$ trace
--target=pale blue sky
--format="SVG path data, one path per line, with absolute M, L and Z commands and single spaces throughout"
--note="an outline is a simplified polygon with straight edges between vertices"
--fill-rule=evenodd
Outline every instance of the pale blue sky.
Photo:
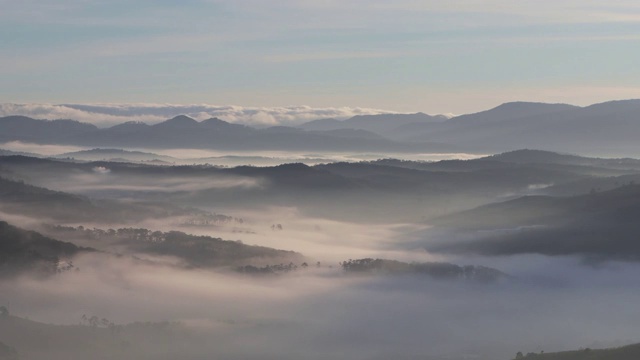
M 459 1 L 371 0 L 181 0 L 110 0 L 0 0 L 0 102 L 41 103 L 198 103 L 261 106 L 307 105 L 317 107 L 355 106 L 402 111 L 422 111 L 430 113 L 463 113 L 485 109 L 507 101 L 522 100 L 571 103 L 581 105 L 614 99 L 640 98 L 640 6 L 637 1 L 544 0 L 530 1 L 506 0 L 463 0 Z

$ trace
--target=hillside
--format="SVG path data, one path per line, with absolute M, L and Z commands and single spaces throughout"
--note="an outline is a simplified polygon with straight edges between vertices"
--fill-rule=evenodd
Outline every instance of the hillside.
M 566 198 L 554 197 L 525 197 L 505 202 L 480 207 L 476 209 L 442 217 L 433 221 L 434 225 L 466 231 L 468 234 L 463 241 L 441 241 L 429 247 L 433 251 L 503 255 L 533 253 L 548 255 L 582 255 L 594 259 L 615 259 L 635 261 L 640 260 L 640 244 L 637 240 L 640 236 L 640 225 L 636 220 L 640 214 L 640 185 L 626 185 L 610 191 Z
M 640 123 L 637 116 L 640 111 L 640 100 L 623 100 L 591 105 L 586 107 L 574 107 L 560 104 L 508 103 L 486 111 L 455 117 L 435 128 L 431 126 L 423 131 L 415 129 L 404 137 L 404 141 L 435 141 L 460 146 L 468 151 L 502 152 L 522 148 L 533 148 L 564 152 L 581 153 L 597 153 L 618 156 L 622 154 L 631 154 L 639 149 L 635 140 L 640 133 Z
M 102 229 L 94 228 L 55 226 L 48 226 L 45 231 L 58 237 L 74 239 L 82 239 L 87 243 L 100 247 L 111 246 L 115 247 L 118 253 L 133 254 L 150 254 L 177 257 L 182 261 L 182 265 L 192 268 L 211 268 L 229 266 L 258 265 L 286 263 L 292 262 L 301 263 L 306 259 L 300 253 L 261 246 L 248 245 L 238 241 L 225 240 L 208 236 L 197 236 L 178 231 L 161 232 L 140 228 Z
M 70 269 L 72 257 L 81 252 L 93 251 L 92 249 L 86 248 L 80 248 L 73 244 L 53 239 L 42 235 L 34 231 L 29 231 L 15 227 L 3 221 L 0 221 L 0 276 L 7 276 L 25 272 L 34 273 L 41 275 L 53 274 L 63 269 Z
M 516 357 L 512 360 L 528 359 L 533 360 L 633 360 L 640 359 L 640 344 L 635 344 L 617 348 L 603 349 L 585 349 L 581 350 L 538 354 L 533 353 Z

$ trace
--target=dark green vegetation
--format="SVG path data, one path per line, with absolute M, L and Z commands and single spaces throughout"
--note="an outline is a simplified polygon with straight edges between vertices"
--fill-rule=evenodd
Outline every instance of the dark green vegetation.
M 89 252 L 94 250 L 79 247 L 71 243 L 59 241 L 42 235 L 33 231 L 29 231 L 14 227 L 3 221 L 0 221 L 0 276 L 8 276 L 26 272 L 31 272 L 41 275 L 48 275 L 73 268 L 71 260 L 73 257 L 81 252 Z
M 516 360 L 524 359 L 547 360 L 635 360 L 640 359 L 640 344 L 635 344 L 618 348 L 604 349 L 586 349 L 574 351 L 567 351 L 563 352 L 538 354 L 532 353 L 526 354 L 519 354 L 513 359 Z

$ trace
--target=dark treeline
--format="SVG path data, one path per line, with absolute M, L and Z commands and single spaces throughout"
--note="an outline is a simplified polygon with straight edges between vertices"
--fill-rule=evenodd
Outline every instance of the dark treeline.
M 542 353 L 534 353 L 532 352 L 525 354 L 519 351 L 513 360 L 598 360 L 633 360 L 640 359 L 640 344 L 635 344 L 616 348 L 604 349 L 593 349 L 587 348 L 573 351 L 569 351 L 550 353 L 540 352 Z
M 302 255 L 293 251 L 279 250 L 261 246 L 246 245 L 239 241 L 224 240 L 219 238 L 191 235 L 178 231 L 172 231 L 166 232 L 149 230 L 144 228 L 132 228 L 106 229 L 63 226 L 46 226 L 48 232 L 64 237 L 91 239 L 98 242 L 115 241 L 132 253 L 146 253 L 150 254 L 174 256 L 184 260 L 188 266 L 197 267 L 216 267 L 243 264 L 250 265 L 281 260 L 292 261 L 299 261 L 303 259 Z
M 485 282 L 490 282 L 505 278 L 507 275 L 495 269 L 481 266 L 459 266 L 454 264 L 438 262 L 408 263 L 394 260 L 382 259 L 363 258 L 354 260 L 350 259 L 339 264 L 346 273 L 391 274 L 389 275 L 410 274 L 425 275 L 436 279 L 451 280 L 467 280 Z

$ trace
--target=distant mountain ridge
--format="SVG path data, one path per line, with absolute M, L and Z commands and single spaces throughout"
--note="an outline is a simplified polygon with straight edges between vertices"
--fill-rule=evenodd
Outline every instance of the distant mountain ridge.
M 368 115 L 358 115 L 345 120 L 325 119 L 314 120 L 300 125 L 298 127 L 306 130 L 327 131 L 331 130 L 348 129 L 365 130 L 381 134 L 392 130 L 403 125 L 418 123 L 418 124 L 442 122 L 447 120 L 447 117 L 440 115 L 433 116 L 422 113 L 416 113 L 414 114 L 390 114 Z
M 456 117 L 440 124 L 424 124 L 422 129 L 413 128 L 411 132 L 395 134 L 394 139 L 408 141 L 436 141 L 462 147 L 466 150 L 494 152 L 501 152 L 524 148 L 532 148 L 563 152 L 609 154 L 616 156 L 635 153 L 639 148 L 636 140 L 640 134 L 640 100 L 625 100 L 601 103 L 585 107 L 578 107 L 560 104 L 508 103 L 486 111 Z
M 526 148 L 533 148 L 561 152 L 596 154 L 611 156 L 630 155 L 640 151 L 640 100 L 620 100 L 580 107 L 571 105 L 524 102 L 506 103 L 488 110 L 449 118 L 441 115 L 432 116 L 423 113 L 407 114 L 387 114 L 355 116 L 346 120 L 322 119 L 311 121 L 295 127 L 279 126 L 259 129 L 214 118 L 199 122 L 183 114 L 154 125 L 130 122 L 103 129 L 91 125 L 70 120 L 43 121 L 20 116 L 0 117 L 0 141 L 22 141 L 49 144 L 68 144 L 94 147 L 199 148 L 240 151 L 247 150 L 358 151 L 395 152 L 453 152 L 494 153 Z
M 102 129 L 89 124 L 59 120 L 39 120 L 23 117 L 10 117 L 0 118 L 0 141 L 21 141 L 45 144 L 67 144 L 93 147 L 154 148 L 188 148 L 234 150 L 295 150 L 340 151 L 417 151 L 431 147 L 435 150 L 443 151 L 449 148 L 436 144 L 415 144 L 395 141 L 365 130 L 337 129 L 326 131 L 315 131 L 281 126 L 262 129 L 227 122 L 217 118 L 212 118 L 199 122 L 187 116 L 181 115 L 155 125 L 133 122 L 129 122 Z

